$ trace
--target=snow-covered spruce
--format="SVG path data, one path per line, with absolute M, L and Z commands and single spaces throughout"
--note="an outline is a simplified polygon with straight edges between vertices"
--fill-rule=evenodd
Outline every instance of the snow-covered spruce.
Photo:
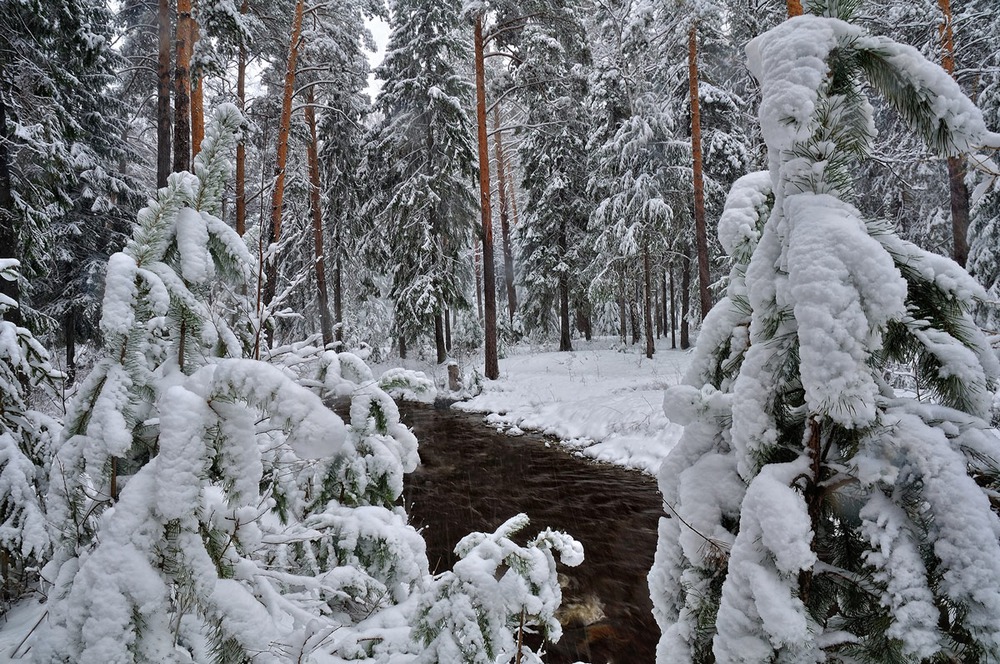
M 708 317 L 685 384 L 669 391 L 664 402 L 670 417 L 687 425 L 682 441 L 664 462 L 659 480 L 671 518 L 661 520 L 659 546 L 649 582 L 662 634 L 658 662 L 715 661 L 723 662 L 918 661 L 940 658 L 974 662 L 996 661 L 1000 654 L 1000 524 L 989 497 L 996 495 L 1000 441 L 986 423 L 1000 365 L 968 312 L 984 290 L 954 263 L 904 242 L 885 223 L 865 219 L 852 204 L 852 167 L 867 153 L 874 131 L 862 77 L 940 154 L 964 154 L 1000 138 L 986 129 L 979 112 L 947 74 L 916 51 L 833 18 L 803 16 L 788 21 L 748 44 L 749 65 L 762 87 L 760 122 L 769 150 L 769 179 L 756 176 L 736 182 L 720 226 L 720 239 L 734 261 L 728 296 Z M 884 378 L 895 363 L 914 364 L 930 389 L 925 402 L 893 391 Z
M 3 560 L 1 584 L 7 593 L 14 593 L 28 581 L 24 576 L 27 570 L 44 560 L 50 549 L 43 499 L 47 484 L 46 472 L 50 462 L 54 440 L 59 436 L 59 422 L 30 407 L 25 387 L 30 386 L 37 390 L 50 390 L 60 375 L 51 366 L 47 352 L 28 330 L 4 319 L 6 312 L 18 304 L 0 293 L 0 554 Z M 0 279 L 14 280 L 18 278 L 18 261 L 11 259 L 0 259 Z

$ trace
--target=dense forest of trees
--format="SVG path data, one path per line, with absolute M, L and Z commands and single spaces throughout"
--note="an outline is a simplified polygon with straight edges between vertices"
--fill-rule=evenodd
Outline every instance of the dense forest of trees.
M 786 18 L 786 4 L 775 1 L 682 0 L 470 5 L 340 2 L 322 4 L 125 1 L 113 12 L 104 2 L 68 2 L 14 6 L 3 28 L 4 56 L 0 255 L 21 260 L 22 277 L 2 287 L 22 302 L 21 315 L 66 351 L 65 365 L 72 371 L 79 342 L 98 339 L 103 264 L 127 237 L 129 220 L 171 171 L 185 170 L 200 147 L 206 112 L 228 100 L 245 113 L 235 178 L 226 188 L 221 215 L 263 259 L 255 308 L 258 352 L 315 333 L 349 345 L 368 344 L 376 357 L 413 352 L 443 361 L 453 352 L 529 338 L 552 339 L 568 350 L 575 336 L 618 334 L 626 344 L 665 335 L 686 348 L 690 333 L 724 291 L 727 267 L 713 230 L 729 186 L 742 174 L 765 167 L 764 142 L 752 119 L 760 89 L 742 62 L 745 43 Z M 990 244 L 995 204 L 975 188 L 984 181 L 957 158 L 941 160 L 911 139 L 894 110 L 876 101 L 876 159 L 865 164 L 857 202 L 866 215 L 891 220 L 903 237 L 965 264 L 991 289 L 997 280 Z M 990 118 L 996 115 L 995 20 L 987 2 L 894 2 L 884 11 L 857 1 L 856 23 L 908 44 L 944 66 Z M 366 22 L 377 17 L 390 21 L 389 53 L 376 75 L 385 82 L 374 101 L 366 93 L 372 43 Z M 477 181 L 490 187 L 477 206 Z M 476 79 L 477 54 L 484 61 L 482 81 Z
M 416 445 L 389 393 L 427 388 L 413 371 L 374 376 L 365 361 L 471 359 L 492 380 L 504 349 L 524 339 L 571 351 L 575 340 L 607 335 L 645 352 L 700 343 L 671 417 L 690 426 L 659 478 L 668 509 L 650 585 L 663 633 L 660 661 L 995 661 L 1000 655 L 999 463 L 989 425 L 1000 366 L 989 343 L 1000 327 L 1000 159 L 1000 47 L 1000 16 L 991 0 L 333 0 L 0 0 L 0 575 L 6 600 L 43 580 L 48 592 L 48 631 L 32 655 L 39 662 L 375 661 L 456 662 L 540 661 L 516 636 L 526 625 L 558 634 L 555 560 L 577 564 L 581 547 L 567 535 L 548 530 L 524 544 L 522 518 L 464 539 L 455 570 L 431 576 L 422 541 L 399 504 L 403 475 L 416 465 Z M 935 406 L 893 398 L 885 376 L 898 364 L 915 365 Z M 391 28 L 385 60 L 371 69 L 375 19 Z M 350 396 L 346 424 L 323 404 Z

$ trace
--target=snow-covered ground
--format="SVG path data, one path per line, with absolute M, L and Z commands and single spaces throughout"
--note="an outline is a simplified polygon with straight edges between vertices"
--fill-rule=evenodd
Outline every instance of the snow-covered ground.
M 620 344 L 607 340 L 588 342 L 575 339 L 572 352 L 517 352 L 500 360 L 500 379 L 484 382 L 483 394 L 453 406 L 461 410 L 486 414 L 486 421 L 515 435 L 524 430 L 536 430 L 557 438 L 578 453 L 602 461 L 655 473 L 661 461 L 679 439 L 682 428 L 666 419 L 662 407 L 663 389 L 678 383 L 691 356 L 686 352 L 671 349 L 662 341 L 652 360 L 646 358 L 641 345 L 629 346 L 622 351 Z

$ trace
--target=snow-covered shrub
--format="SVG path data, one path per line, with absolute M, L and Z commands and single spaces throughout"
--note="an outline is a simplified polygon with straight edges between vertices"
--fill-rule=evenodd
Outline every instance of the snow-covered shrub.
M 421 602 L 413 634 L 423 650 L 414 662 L 421 664 L 490 664 L 513 661 L 521 644 L 521 662 L 541 664 L 538 656 L 521 643 L 519 632 L 537 626 L 548 639 L 555 641 L 561 636 L 561 626 L 554 616 L 561 602 L 561 592 L 556 575 L 555 551 L 565 565 L 576 566 L 583 561 L 583 546 L 566 534 L 547 529 L 522 547 L 509 538 L 528 525 L 528 518 L 521 514 L 508 520 L 492 534 L 472 533 L 461 540 L 455 550 L 460 557 L 453 570 L 437 576 Z
M 59 423 L 29 406 L 27 390 L 51 388 L 60 375 L 51 366 L 47 352 L 28 330 L 4 319 L 6 312 L 18 305 L 9 298 L 0 293 L 0 554 L 3 558 L 0 583 L 5 590 L 12 591 L 25 568 L 42 561 L 50 549 L 43 502 L 54 439 L 59 434 Z M 0 259 L 0 279 L 16 280 L 18 261 L 11 259 Z
M 1000 440 L 987 423 L 1000 366 L 969 312 L 985 291 L 960 267 L 898 238 L 886 222 L 865 219 L 851 203 L 855 165 L 866 157 L 874 132 L 863 76 L 939 154 L 953 155 L 1000 143 L 949 75 L 914 50 L 835 18 L 806 16 L 789 20 L 747 45 L 750 69 L 761 84 L 760 123 L 769 154 L 769 177 L 753 175 L 736 182 L 720 224 L 720 239 L 733 261 L 728 297 L 707 317 L 688 376 L 664 398 L 667 415 L 686 426 L 683 439 L 662 465 L 659 481 L 671 518 L 663 519 L 650 586 L 662 634 L 658 662 L 997 661 L 1000 649 L 1000 522 L 989 500 L 995 494 Z M 884 378 L 889 368 L 901 363 L 916 366 L 930 401 L 897 394 Z M 830 14 L 851 5 L 831 2 Z

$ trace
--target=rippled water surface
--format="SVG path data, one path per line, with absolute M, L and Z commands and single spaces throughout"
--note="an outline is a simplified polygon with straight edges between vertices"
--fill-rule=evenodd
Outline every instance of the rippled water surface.
M 509 517 L 524 511 L 531 519 L 530 534 L 548 526 L 568 532 L 584 544 L 586 560 L 580 567 L 560 569 L 569 577 L 564 592 L 564 636 L 558 644 L 548 644 L 546 662 L 559 664 L 581 661 L 597 664 L 652 664 L 659 632 L 652 617 L 646 577 L 655 552 L 657 521 L 663 512 L 655 481 L 645 475 L 577 458 L 536 433 L 514 438 L 488 428 L 480 416 L 434 407 L 405 404 L 400 407 L 403 421 L 413 428 L 418 438 L 422 465 L 408 478 L 404 496 L 414 525 L 424 530 L 432 572 L 449 569 L 454 562 L 453 547 L 470 531 L 493 531 Z

